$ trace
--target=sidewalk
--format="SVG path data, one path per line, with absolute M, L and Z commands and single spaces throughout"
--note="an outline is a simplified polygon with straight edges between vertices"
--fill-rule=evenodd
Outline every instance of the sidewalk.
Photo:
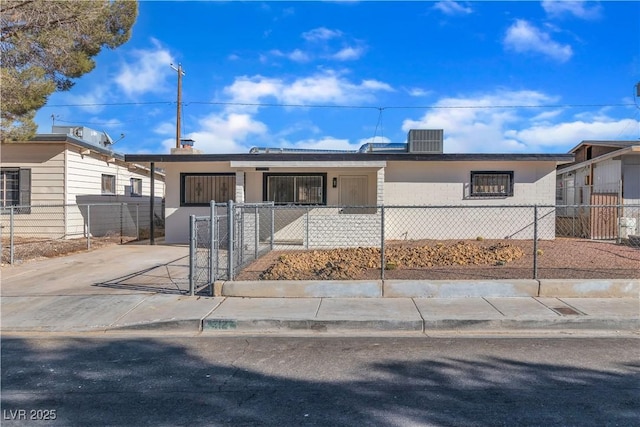
M 397 333 L 519 333 L 538 332 L 573 333 L 638 333 L 640 329 L 640 300 L 637 296 L 639 280 L 608 284 L 609 288 L 616 290 L 610 297 L 585 297 L 593 294 L 593 282 L 572 282 L 573 293 L 553 295 L 553 289 L 559 289 L 556 281 L 543 296 L 526 296 L 520 284 L 504 283 L 479 283 L 475 289 L 485 289 L 486 295 L 459 296 L 469 294 L 452 292 L 457 283 L 410 282 L 408 288 L 419 294 L 390 297 L 367 296 L 376 282 L 342 284 L 351 290 L 339 298 L 316 294 L 318 289 L 330 290 L 339 284 L 323 282 L 305 282 L 289 294 L 292 285 L 275 282 L 260 282 L 261 296 L 256 296 L 256 284 L 238 282 L 215 286 L 219 295 L 228 289 L 226 296 L 208 297 L 183 295 L 188 279 L 187 248 L 182 246 L 155 246 L 125 245 L 105 248 L 89 252 L 2 268 L 1 329 L 3 333 L 34 332 L 111 332 L 146 331 L 217 334 L 238 333 L 392 334 Z M 349 286 L 359 286 L 366 291 L 357 298 Z M 398 290 L 398 282 L 380 285 Z M 237 296 L 239 289 L 245 289 L 247 297 Z M 315 293 L 301 293 L 300 289 L 316 289 Z M 430 290 L 435 297 L 424 297 L 425 289 Z M 475 285 L 464 282 L 464 290 Z

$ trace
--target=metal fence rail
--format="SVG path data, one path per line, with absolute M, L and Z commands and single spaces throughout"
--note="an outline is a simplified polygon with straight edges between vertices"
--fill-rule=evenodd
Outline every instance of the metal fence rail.
M 569 255 L 564 274 L 570 270 L 579 275 L 589 270 L 588 261 L 582 259 L 582 266 L 575 263 L 586 244 L 600 242 L 640 250 L 640 205 L 626 205 L 500 206 L 491 205 L 461 206 L 305 206 L 298 205 L 276 206 L 272 204 L 229 204 L 216 206 L 216 218 L 226 224 L 226 234 L 221 230 L 217 248 L 211 258 L 218 260 L 210 280 L 234 280 L 245 266 L 272 250 L 284 253 L 334 249 L 365 248 L 377 258 L 368 268 L 379 268 L 378 278 L 402 278 L 416 273 L 417 268 L 391 272 L 394 266 L 388 265 L 401 249 L 420 245 L 451 246 L 461 242 L 473 243 L 461 250 L 483 245 L 494 251 L 501 248 L 516 251 L 516 255 L 494 261 L 499 264 L 513 261 L 514 268 L 500 270 L 495 268 L 495 264 L 482 265 L 482 260 L 464 261 L 480 264 L 459 273 L 481 278 L 526 279 L 541 277 L 540 272 L 558 271 L 556 257 L 567 257 L 566 252 L 555 255 L 553 242 L 560 243 L 575 253 Z M 621 256 L 629 259 L 625 266 L 592 266 L 626 277 L 640 277 L 640 252 L 635 251 Z M 447 267 L 424 268 L 419 271 L 427 280 L 448 277 L 459 267 L 454 264 Z M 599 246 L 596 251 L 606 251 L 607 247 Z M 226 271 L 219 266 L 226 264 Z M 633 265 L 637 257 L 638 267 Z
M 217 280 L 231 280 L 237 271 L 249 263 L 257 259 L 273 247 L 270 239 L 273 219 L 273 203 L 249 204 L 237 204 L 230 202 L 226 204 L 216 203 L 213 200 L 210 204 L 210 213 L 207 217 L 190 216 L 190 295 L 202 292 L 213 294 L 213 283 Z
M 66 247 L 78 249 L 91 249 L 92 242 L 105 241 L 120 243 L 150 238 L 150 210 L 149 203 L 128 203 L 59 204 L 23 206 L 12 206 L 0 208 L 0 231 L 2 239 L 2 262 L 12 264 L 45 249 L 53 247 L 55 241 L 60 250 L 64 251 Z M 164 219 L 163 208 L 160 204 L 154 211 L 154 222 L 156 236 L 164 235 Z

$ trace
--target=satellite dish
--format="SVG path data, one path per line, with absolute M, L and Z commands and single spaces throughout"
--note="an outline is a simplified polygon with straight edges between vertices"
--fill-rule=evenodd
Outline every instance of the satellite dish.
M 78 127 L 73 129 L 73 134 L 75 137 L 82 138 L 83 134 L 83 129 L 80 127 Z

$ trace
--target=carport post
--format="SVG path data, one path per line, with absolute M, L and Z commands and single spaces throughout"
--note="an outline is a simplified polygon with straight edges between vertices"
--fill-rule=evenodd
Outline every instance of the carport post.
M 150 166 L 150 226 L 150 245 L 155 245 L 155 230 L 154 219 L 155 197 L 155 163 L 151 161 Z

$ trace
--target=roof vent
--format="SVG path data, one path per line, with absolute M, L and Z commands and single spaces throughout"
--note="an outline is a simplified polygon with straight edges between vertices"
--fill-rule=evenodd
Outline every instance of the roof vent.
M 408 134 L 407 138 L 408 142 L 408 151 L 411 153 L 424 153 L 439 154 L 443 153 L 443 129 L 411 129 Z

